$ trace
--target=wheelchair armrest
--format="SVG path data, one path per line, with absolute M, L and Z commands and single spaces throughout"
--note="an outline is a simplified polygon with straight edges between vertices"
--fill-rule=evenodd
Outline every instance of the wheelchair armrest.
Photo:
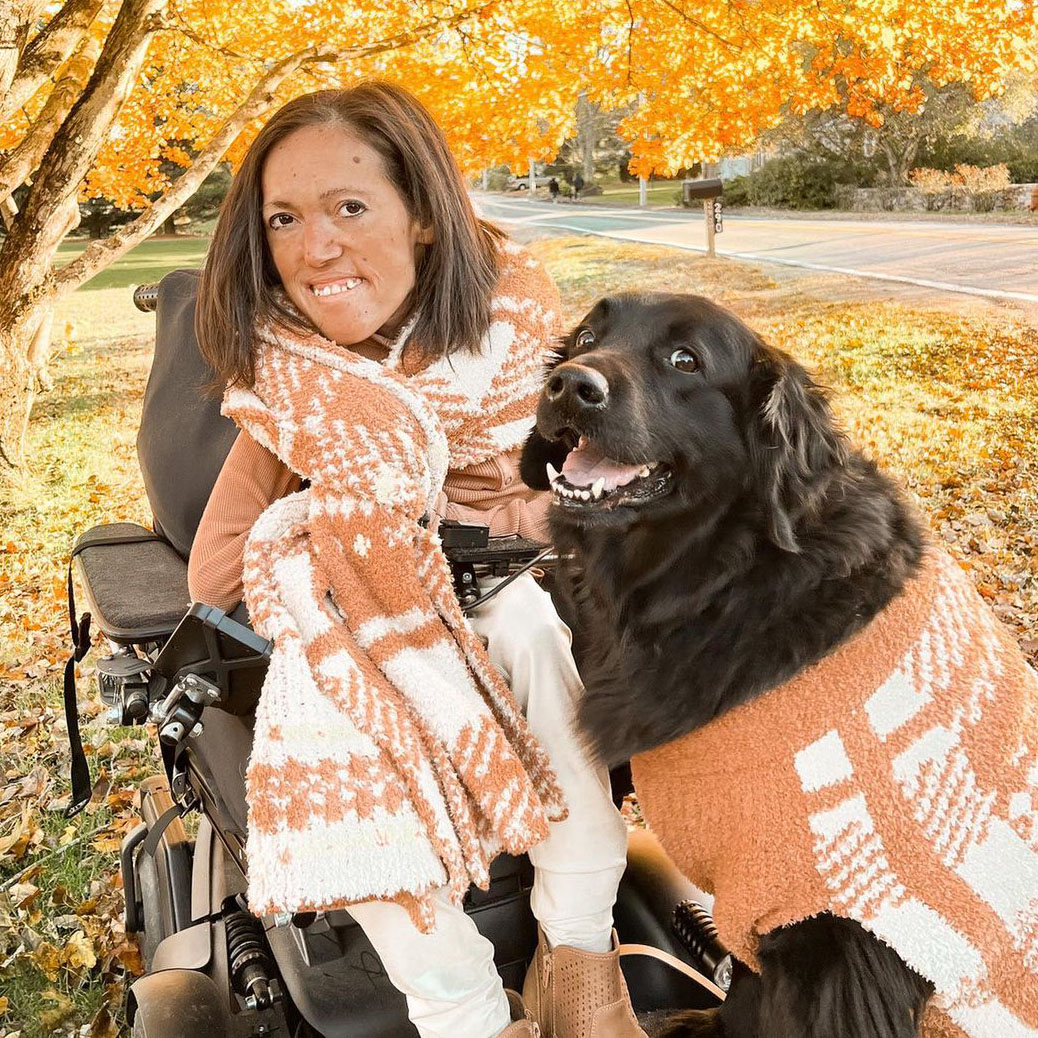
M 163 640 L 171 634 L 190 606 L 187 578 L 187 564 L 167 541 L 138 524 L 126 522 L 96 526 L 78 537 L 73 550 L 88 608 L 97 627 L 106 638 L 118 644 L 131 645 Z

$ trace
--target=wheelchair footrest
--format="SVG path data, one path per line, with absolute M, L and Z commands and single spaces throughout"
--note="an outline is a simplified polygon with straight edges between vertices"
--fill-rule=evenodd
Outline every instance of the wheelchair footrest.
M 132 522 L 101 525 L 88 530 L 77 539 L 74 551 L 88 608 L 97 627 L 106 638 L 120 644 L 139 644 L 169 637 L 191 604 L 187 581 L 187 564 L 167 542 L 151 531 Z

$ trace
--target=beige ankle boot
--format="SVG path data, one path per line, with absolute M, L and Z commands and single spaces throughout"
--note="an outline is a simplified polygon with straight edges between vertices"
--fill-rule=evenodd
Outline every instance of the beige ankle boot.
M 527 1009 L 540 1026 L 544 1038 L 648 1038 L 638 1025 L 619 963 L 618 941 L 614 930 L 612 937 L 613 950 L 606 953 L 593 953 L 562 945 L 550 951 L 544 935 L 539 929 L 538 947 L 525 979 L 522 997 Z
M 541 1032 L 539 1026 L 532 1018 L 519 994 L 511 990 L 506 989 L 512 1022 L 500 1033 L 499 1038 L 541 1038 Z

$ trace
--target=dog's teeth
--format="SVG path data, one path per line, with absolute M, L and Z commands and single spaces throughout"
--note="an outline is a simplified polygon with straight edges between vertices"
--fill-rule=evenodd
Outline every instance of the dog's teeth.
M 601 497 L 604 491 L 604 477 L 600 477 L 592 486 L 591 491 L 592 496 L 597 500 Z
M 660 462 L 653 462 L 648 465 L 649 470 L 654 470 L 658 467 L 659 463 Z
M 553 483 L 560 478 L 561 473 L 555 469 L 549 461 L 546 465 L 546 472 L 550 483 Z
M 582 500 L 587 501 L 591 499 L 591 492 L 587 490 L 578 491 L 579 495 Z
M 647 477 L 650 472 L 649 466 L 645 465 L 639 471 L 638 475 L 641 477 Z

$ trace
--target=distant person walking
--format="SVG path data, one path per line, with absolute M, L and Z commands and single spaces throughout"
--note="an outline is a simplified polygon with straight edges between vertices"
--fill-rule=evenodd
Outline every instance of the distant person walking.
M 584 186 L 584 180 L 581 174 L 579 172 L 574 176 L 573 183 L 573 195 L 574 199 L 579 198 Z
M 548 187 L 553 202 L 557 203 L 560 191 L 560 187 L 557 180 L 554 176 L 549 180 Z

